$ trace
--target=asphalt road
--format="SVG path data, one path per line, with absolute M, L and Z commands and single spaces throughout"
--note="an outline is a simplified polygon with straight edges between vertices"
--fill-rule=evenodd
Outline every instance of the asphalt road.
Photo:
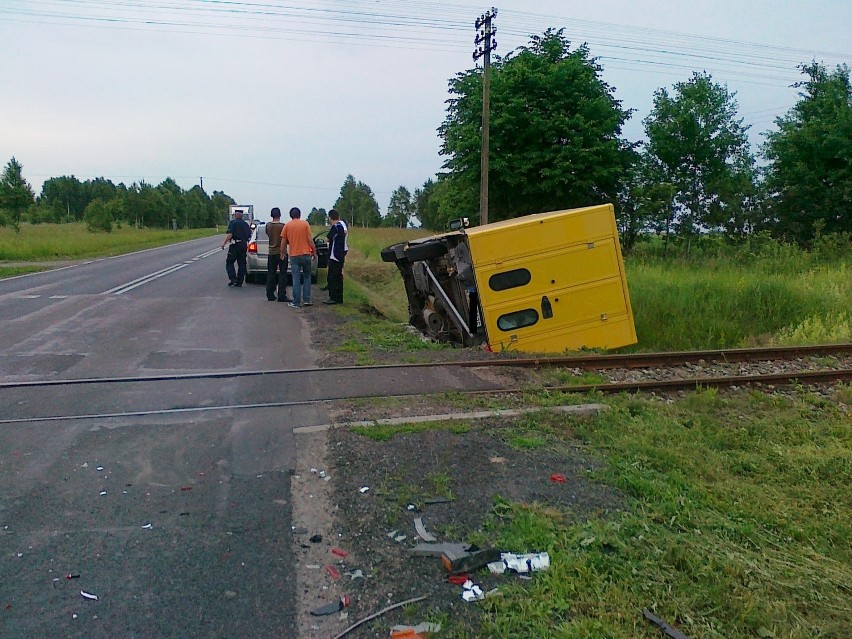
M 309 344 L 310 313 L 329 309 L 293 309 L 266 300 L 262 286 L 228 287 L 217 237 L 0 281 L 0 633 L 0 637 L 250 637 L 254 639 L 295 637 L 290 474 L 297 461 L 293 428 L 329 423 L 327 399 L 494 386 L 468 370 L 420 369 L 385 371 L 322 371 Z M 264 373 L 224 378 L 210 377 L 233 372 Z

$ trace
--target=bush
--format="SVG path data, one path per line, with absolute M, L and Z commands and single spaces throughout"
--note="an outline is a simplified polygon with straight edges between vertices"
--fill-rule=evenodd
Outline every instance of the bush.
M 112 232 L 113 224 L 113 214 L 111 208 L 101 198 L 97 198 L 88 204 L 84 212 L 84 220 L 87 226 L 88 232 Z

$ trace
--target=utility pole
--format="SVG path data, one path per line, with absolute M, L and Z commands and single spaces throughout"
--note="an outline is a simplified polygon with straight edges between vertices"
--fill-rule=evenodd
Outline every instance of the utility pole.
M 475 20 L 475 26 L 477 33 L 475 40 L 476 47 L 473 56 L 475 63 L 479 58 L 483 58 L 483 94 L 482 127 L 481 168 L 480 203 L 480 224 L 488 224 L 488 200 L 489 150 L 489 117 L 490 83 L 489 73 L 490 65 L 490 52 L 496 49 L 496 42 L 494 38 L 496 30 L 491 23 L 497 14 L 497 8 L 493 8 Z

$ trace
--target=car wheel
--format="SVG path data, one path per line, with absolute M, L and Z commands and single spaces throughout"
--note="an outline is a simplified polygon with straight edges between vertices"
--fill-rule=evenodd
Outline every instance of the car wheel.
M 422 261 L 437 258 L 443 256 L 448 252 L 448 248 L 446 244 L 438 240 L 434 240 L 420 244 L 409 245 L 405 250 L 405 255 L 411 262 Z

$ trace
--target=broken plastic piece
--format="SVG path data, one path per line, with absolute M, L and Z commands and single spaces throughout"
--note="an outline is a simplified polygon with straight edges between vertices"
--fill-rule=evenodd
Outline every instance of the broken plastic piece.
M 424 542 L 435 542 L 436 540 L 435 536 L 430 533 L 426 530 L 421 517 L 417 517 L 414 521 L 415 528 L 418 535 Z
M 426 622 L 422 622 L 416 626 L 398 625 L 393 626 L 390 631 L 390 639 L 425 639 L 431 634 L 439 633 L 441 629 L 441 625 L 437 623 Z
M 417 556 L 428 556 L 441 557 L 445 555 L 451 559 L 456 559 L 463 556 L 472 550 L 472 546 L 468 544 L 453 542 L 446 542 L 442 543 L 420 543 L 408 551 Z
M 347 573 L 346 574 L 350 576 L 351 580 L 354 581 L 355 579 L 362 578 L 363 580 L 364 576 L 363 571 L 360 569 L 358 569 Z
M 470 579 L 470 574 L 465 573 L 458 575 L 448 575 L 447 580 L 449 583 L 460 586 Z
M 192 486 L 183 486 L 179 489 L 182 491 L 188 491 L 192 490 Z
M 481 588 L 470 580 L 468 580 L 463 585 L 463 590 L 462 597 L 466 602 L 470 602 L 484 599 L 485 595 Z
M 647 609 L 642 609 L 642 613 L 645 619 L 656 626 L 663 631 L 664 634 L 671 639 L 688 639 L 690 638 L 678 629 L 672 626 L 653 614 Z
M 556 483 L 564 484 L 567 480 L 565 475 L 561 473 L 555 473 L 550 476 L 550 481 Z
M 152 527 L 153 527 L 151 523 L 148 523 L 144 525 L 141 527 L 144 529 L 152 529 Z
M 408 536 L 400 534 L 395 537 L 394 540 L 398 542 L 401 542 L 408 538 L 406 537 Z
M 80 593 L 84 598 L 97 601 L 99 598 L 97 595 L 90 593 L 81 590 Z
M 104 496 L 107 495 L 107 491 L 104 490 L 99 493 L 100 496 Z
M 330 603 L 311 611 L 310 615 L 317 616 L 323 616 L 333 614 L 344 609 L 350 605 L 350 599 L 348 595 L 344 595 L 337 603 Z
M 326 570 L 328 573 L 332 578 L 332 579 L 337 580 L 340 578 L 340 574 L 336 569 L 335 567 L 331 565 L 327 565 Z
M 416 597 L 390 605 L 356 622 L 336 635 L 333 639 L 340 639 L 363 624 L 388 612 L 397 608 L 426 599 L 428 595 Z
M 342 549 L 337 547 L 333 547 L 331 550 L 332 555 L 333 554 L 344 558 L 348 556 L 348 552 Z
M 360 487 L 359 492 L 363 494 L 369 491 L 369 486 L 365 486 L 361 488 Z
M 69 573 L 65 575 L 66 580 L 77 579 L 75 578 L 80 578 L 80 576 L 79 574 L 75 574 Z

